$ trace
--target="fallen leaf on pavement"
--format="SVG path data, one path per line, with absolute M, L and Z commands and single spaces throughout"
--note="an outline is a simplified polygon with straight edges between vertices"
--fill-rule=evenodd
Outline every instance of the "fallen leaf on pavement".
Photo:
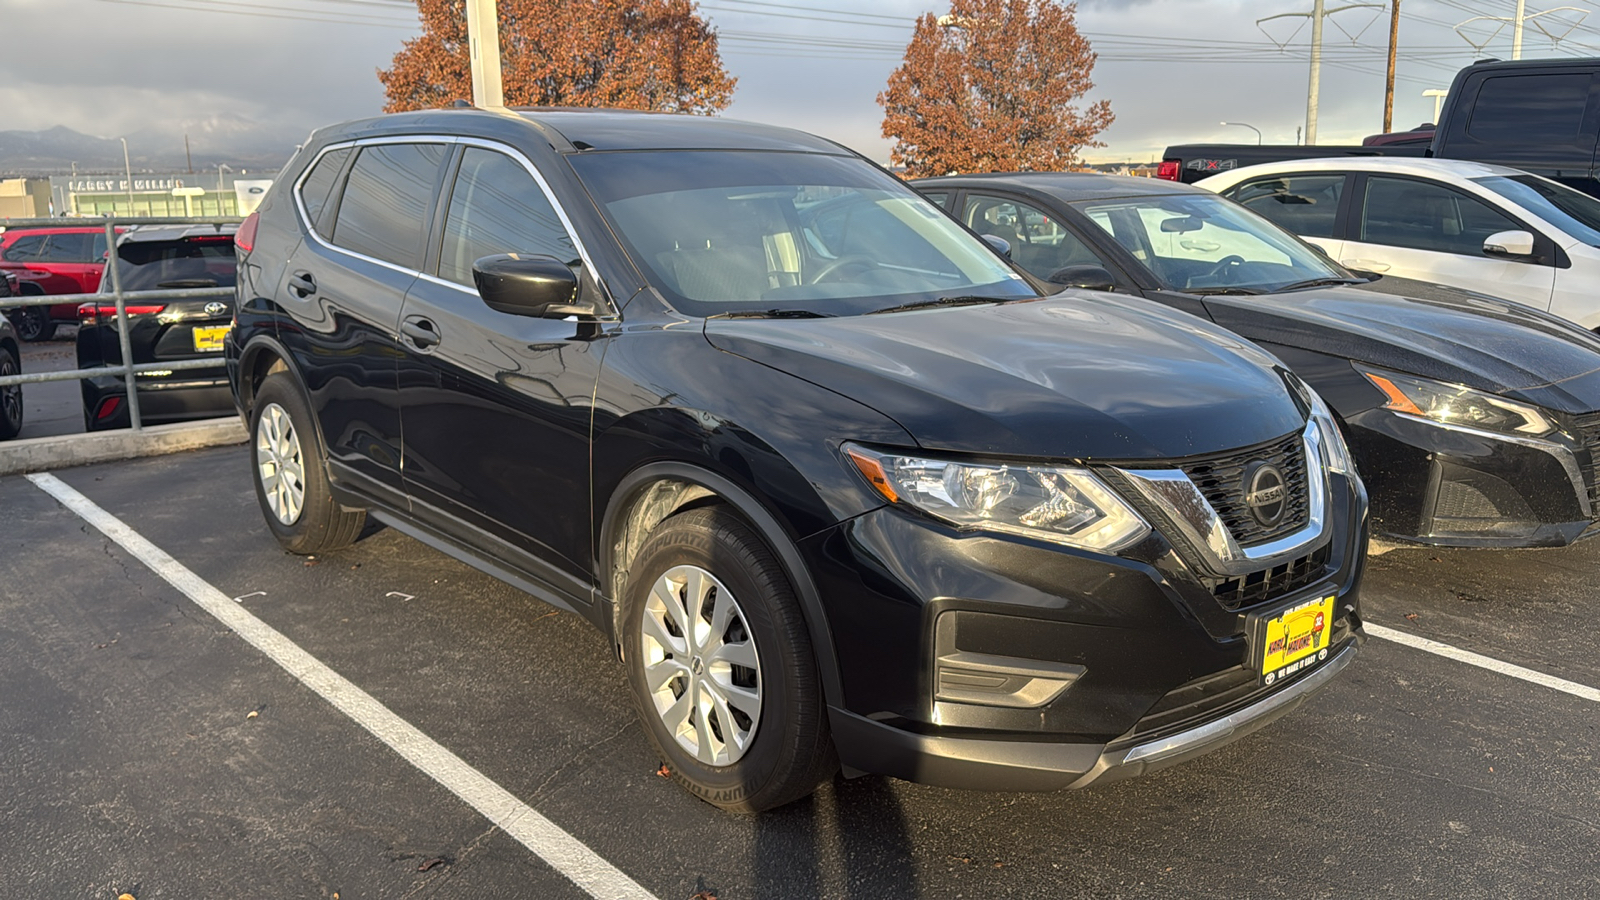
M 437 857 L 427 860 L 419 865 L 417 871 L 422 872 L 426 872 L 439 865 L 446 864 L 447 860 L 441 857 Z
M 666 764 L 662 764 L 658 770 L 656 770 L 656 774 L 661 777 L 670 777 L 671 772 L 669 768 Z
M 718 900 L 717 896 L 713 893 L 709 891 L 700 891 L 691 896 L 688 900 Z
M 252 710 L 247 713 L 246 718 L 249 719 L 253 719 L 258 718 L 259 714 L 257 710 Z
M 1415 613 L 1409 613 L 1404 616 L 1407 620 L 1414 621 L 1418 619 L 1419 615 Z

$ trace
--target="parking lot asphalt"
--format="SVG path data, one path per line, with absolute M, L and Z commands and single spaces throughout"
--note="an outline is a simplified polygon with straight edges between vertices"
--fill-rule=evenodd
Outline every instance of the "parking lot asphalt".
M 78 384 L 75 380 L 27 384 L 23 386 L 24 410 L 23 427 L 17 438 L 22 439 L 80 433 L 84 431 L 83 405 Z M 21 370 L 28 374 L 76 369 L 77 365 L 75 344 L 76 326 L 58 326 L 56 338 L 46 342 L 21 344 Z
M 759 817 L 730 816 L 694 799 L 662 777 L 635 719 L 622 671 L 597 631 L 389 529 L 373 528 L 350 550 L 310 560 L 283 554 L 259 518 L 243 448 L 226 448 L 57 472 L 58 477 L 663 900 L 760 898 L 1233 897 L 1600 898 L 1600 704 L 1376 638 L 1351 668 L 1296 712 L 1221 751 L 1151 776 L 1074 793 L 988 794 L 933 788 L 877 777 L 833 781 L 810 799 Z M 15 897 L 550 897 L 585 896 L 576 886 L 29 481 L 0 479 L 0 886 Z M 1600 541 L 1561 550 L 1511 553 L 1397 549 L 1371 559 L 1364 597 L 1369 621 L 1591 686 L 1600 686 L 1592 636 Z

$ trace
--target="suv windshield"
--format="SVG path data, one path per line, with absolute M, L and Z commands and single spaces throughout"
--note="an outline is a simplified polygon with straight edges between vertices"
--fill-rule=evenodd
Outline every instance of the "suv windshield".
M 1169 290 L 1203 293 L 1231 292 L 1268 293 L 1298 285 L 1353 280 L 1351 275 L 1260 216 L 1220 196 L 1169 194 L 1075 203 L 1076 208 L 1115 239 Z
M 682 311 L 703 316 L 753 311 L 852 315 L 955 298 L 1009 300 L 1038 296 L 1036 291 L 980 241 L 914 191 L 858 159 L 809 153 L 732 151 L 661 151 L 582 154 L 571 159 L 574 167 L 652 282 Z
M 1534 175 L 1494 176 L 1471 179 L 1476 183 L 1508 199 L 1560 229 L 1575 239 L 1592 246 L 1600 246 L 1600 200 L 1550 180 Z
M 125 241 L 118 246 L 118 271 L 123 291 L 145 291 L 166 288 L 188 288 L 231 287 L 235 285 L 236 269 L 234 243 L 231 235 L 206 235 L 168 240 Z M 102 282 L 105 291 L 112 290 L 111 278 L 104 278 Z

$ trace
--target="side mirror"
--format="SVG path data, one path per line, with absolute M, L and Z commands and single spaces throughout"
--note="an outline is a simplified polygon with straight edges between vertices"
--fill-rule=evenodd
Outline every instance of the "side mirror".
M 1064 285 L 1075 288 L 1111 292 L 1117 288 L 1116 279 L 1109 271 L 1099 266 L 1091 265 L 1075 265 L 1058 269 L 1050 274 L 1047 280 L 1052 283 Z
M 1484 255 L 1506 258 L 1522 258 L 1531 257 L 1534 252 L 1534 236 L 1526 231 L 1513 230 L 1495 233 L 1489 236 L 1483 244 Z
M 995 235 L 989 234 L 985 234 L 981 236 L 983 240 L 997 252 L 1008 260 L 1011 259 L 1011 243 L 1005 239 Z
M 483 300 L 492 309 L 514 315 L 542 318 L 565 318 L 569 316 L 592 316 L 596 313 L 592 305 L 576 303 L 579 280 L 568 265 L 552 257 L 509 253 L 488 256 L 476 260 L 473 266 L 474 281 Z

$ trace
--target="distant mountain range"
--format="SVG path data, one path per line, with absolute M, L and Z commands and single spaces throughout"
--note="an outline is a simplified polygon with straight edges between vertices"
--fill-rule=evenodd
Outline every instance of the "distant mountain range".
M 198 172 L 225 164 L 233 168 L 277 172 L 309 132 L 260 125 L 239 116 L 221 115 L 199 120 L 149 127 L 127 135 L 129 160 L 134 171 L 183 172 L 191 165 Z M 0 131 L 0 177 L 70 174 L 75 164 L 79 173 L 121 173 L 124 165 L 122 143 L 118 139 L 90 136 L 61 125 L 42 131 Z M 192 164 L 185 156 L 184 135 L 188 134 Z

